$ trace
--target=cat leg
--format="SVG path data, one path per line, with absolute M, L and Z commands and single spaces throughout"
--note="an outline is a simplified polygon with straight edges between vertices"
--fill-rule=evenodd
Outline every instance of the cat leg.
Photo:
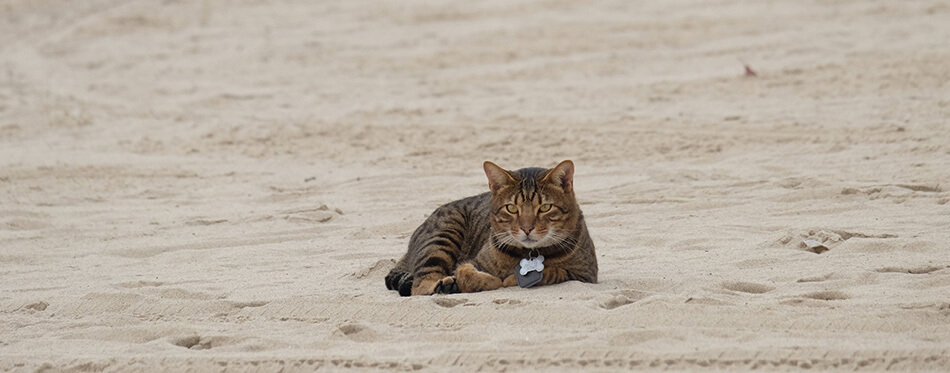
M 411 258 L 407 260 L 407 268 L 411 268 L 413 277 L 411 295 L 430 295 L 436 293 L 455 293 L 459 291 L 452 275 L 460 257 L 464 240 L 465 226 L 465 216 L 457 206 L 451 205 L 446 205 L 437 209 L 412 235 L 409 245 L 409 254 Z
M 568 281 L 574 279 L 568 271 L 564 269 L 551 266 L 546 266 L 541 272 L 543 277 L 538 285 L 550 285 Z
M 494 290 L 502 287 L 502 280 L 490 274 L 479 271 L 470 263 L 466 263 L 459 266 L 456 270 L 456 281 L 458 289 L 462 292 L 468 293 L 475 292 Z
M 457 259 L 458 249 L 454 241 L 448 240 L 438 234 L 427 241 L 423 251 L 428 254 L 415 260 L 411 295 L 430 295 L 436 293 L 447 294 L 460 292 L 455 283 L 455 278 L 449 275 L 454 267 Z
M 459 289 L 456 283 L 455 277 L 448 275 L 455 258 L 444 248 L 435 245 L 430 247 L 430 255 L 421 259 L 413 276 L 411 295 L 429 295 L 437 293 L 442 294 L 447 294 L 458 293 Z

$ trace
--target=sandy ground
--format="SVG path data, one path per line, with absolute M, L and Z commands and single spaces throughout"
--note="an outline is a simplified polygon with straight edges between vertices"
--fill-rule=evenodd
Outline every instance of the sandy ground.
M 315 368 L 513 370 L 597 368 L 703 369 L 709 368 L 950 370 L 950 25 L 950 5 L 940 1 L 561 1 L 399 2 L 6 0 L 0 11 L 0 370 L 311 370 Z M 480 164 L 488 159 L 508 168 L 554 165 L 565 158 L 576 162 L 576 191 L 598 250 L 601 282 L 408 299 L 385 290 L 382 279 L 428 212 L 442 203 L 488 190 Z M 822 241 L 827 253 L 808 252 L 804 239 Z M 758 76 L 743 76 L 746 63 Z

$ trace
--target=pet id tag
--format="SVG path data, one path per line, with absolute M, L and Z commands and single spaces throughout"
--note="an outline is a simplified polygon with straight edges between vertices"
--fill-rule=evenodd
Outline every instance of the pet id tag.
M 534 258 L 521 260 L 520 264 L 515 267 L 515 274 L 518 286 L 524 288 L 528 288 L 537 284 L 543 279 L 543 275 L 541 272 L 544 267 L 543 263 L 544 257 L 539 255 L 540 256 Z

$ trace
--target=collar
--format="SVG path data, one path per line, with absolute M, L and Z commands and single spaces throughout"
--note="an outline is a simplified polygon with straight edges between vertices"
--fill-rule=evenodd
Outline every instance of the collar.
M 532 257 L 532 253 L 535 256 L 542 255 L 546 258 L 552 258 L 564 255 L 574 250 L 568 250 L 566 251 L 556 246 L 550 246 L 530 248 L 519 247 L 498 242 L 492 236 L 491 241 L 492 245 L 499 251 L 509 256 L 516 258 L 524 259 Z

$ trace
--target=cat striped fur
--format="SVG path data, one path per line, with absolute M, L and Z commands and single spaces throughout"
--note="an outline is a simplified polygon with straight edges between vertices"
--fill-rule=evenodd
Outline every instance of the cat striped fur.
M 538 285 L 548 285 L 573 280 L 596 283 L 598 270 L 596 253 L 583 216 L 574 196 L 573 183 L 574 163 L 567 159 L 551 169 L 526 168 L 515 171 L 505 170 L 490 162 L 484 162 L 484 168 L 491 191 L 452 202 L 439 207 L 415 230 L 410 239 L 407 252 L 385 278 L 387 289 L 398 291 L 402 296 L 485 291 L 517 285 L 514 268 L 522 259 L 540 255 L 544 256 L 543 280 Z

